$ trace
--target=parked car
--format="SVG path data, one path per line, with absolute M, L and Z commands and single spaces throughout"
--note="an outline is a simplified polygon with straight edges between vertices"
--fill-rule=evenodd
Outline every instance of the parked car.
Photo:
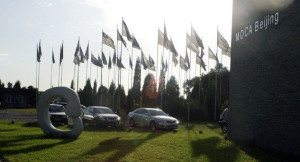
M 137 125 L 140 126 L 144 126 L 152 128 L 150 129 L 160 128 L 171 129 L 175 129 L 178 127 L 179 121 L 175 118 L 168 115 L 168 114 L 161 110 L 157 108 L 140 108 L 133 111 L 128 114 L 129 124 L 132 127 Z
M 66 126 L 68 123 L 68 117 L 65 113 L 65 107 L 63 105 L 55 104 L 50 104 L 49 111 L 49 117 L 52 123 L 64 123 Z
M 94 106 L 89 106 L 84 110 L 84 114 L 82 119 L 83 123 L 94 124 L 92 125 L 99 126 L 118 126 L 120 122 L 120 117 L 116 114 L 109 108 L 108 107 Z
M 67 102 L 65 101 L 54 101 L 53 104 L 56 104 L 61 105 L 65 107 L 67 106 Z M 81 113 L 80 117 L 83 118 L 83 113 L 86 108 L 84 105 L 80 105 L 81 107 Z
M 225 108 L 221 114 L 218 122 L 220 127 L 221 127 L 223 133 L 227 133 L 228 129 L 228 108 Z

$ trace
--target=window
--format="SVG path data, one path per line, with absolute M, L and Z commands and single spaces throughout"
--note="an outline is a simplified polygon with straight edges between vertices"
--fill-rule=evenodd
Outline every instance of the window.
M 7 95 L 7 103 L 11 103 L 12 102 L 11 99 L 12 101 L 12 96 L 11 95 Z

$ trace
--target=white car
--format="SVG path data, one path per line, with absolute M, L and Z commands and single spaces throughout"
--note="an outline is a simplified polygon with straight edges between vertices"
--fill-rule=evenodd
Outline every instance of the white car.
M 171 129 L 175 129 L 178 127 L 179 121 L 175 118 L 170 116 L 166 113 L 160 109 L 156 108 L 140 108 L 133 111 L 128 114 L 129 124 L 132 127 L 137 125 L 142 126 L 150 127 L 151 129 L 160 128 Z

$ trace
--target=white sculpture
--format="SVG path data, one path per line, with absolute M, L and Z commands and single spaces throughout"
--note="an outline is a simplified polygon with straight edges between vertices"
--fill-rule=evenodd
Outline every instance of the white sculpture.
M 81 119 L 80 118 L 81 112 L 81 108 L 79 98 L 76 92 L 73 90 L 69 88 L 65 87 L 54 87 L 56 88 L 51 88 L 45 91 L 40 98 L 37 108 L 37 116 L 38 122 L 40 126 L 43 131 L 47 136 L 60 137 L 64 137 L 75 138 L 79 136 L 83 130 L 84 127 Z M 49 117 L 48 116 L 49 107 L 52 101 L 57 98 L 61 98 L 66 99 L 68 103 L 65 110 L 66 115 L 67 115 L 73 119 L 74 127 L 70 130 L 61 130 L 54 127 L 51 122 Z

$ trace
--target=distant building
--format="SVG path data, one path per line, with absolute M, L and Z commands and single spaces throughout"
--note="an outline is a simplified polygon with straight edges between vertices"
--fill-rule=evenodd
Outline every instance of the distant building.
M 1 88 L 0 91 L 1 94 L 0 97 L 2 97 L 0 101 L 1 102 L 0 107 L 3 108 L 25 108 L 34 107 L 35 105 L 35 91 L 31 89 L 21 89 L 5 88 Z

